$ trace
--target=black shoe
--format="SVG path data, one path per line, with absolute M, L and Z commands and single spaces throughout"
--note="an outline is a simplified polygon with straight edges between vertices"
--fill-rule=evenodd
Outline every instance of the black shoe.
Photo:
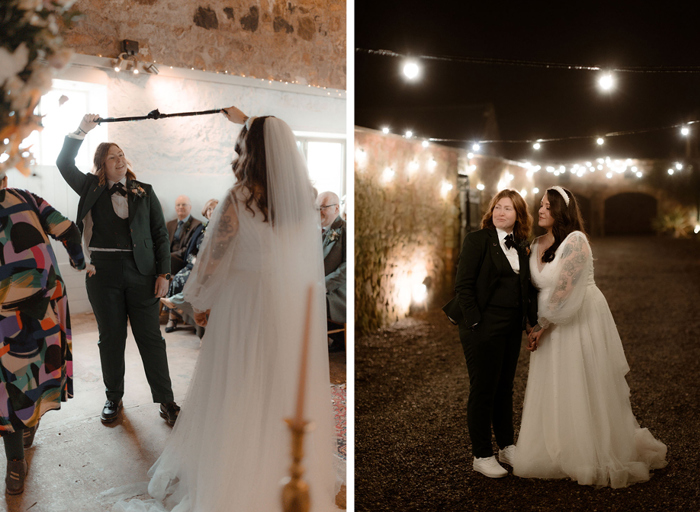
M 25 479 L 28 472 L 28 466 L 25 459 L 17 460 L 14 459 L 7 462 L 6 485 L 6 493 L 10 495 L 16 495 L 21 494 L 24 490 Z
M 23 445 L 25 449 L 31 447 L 33 443 L 34 438 L 39 425 L 39 421 L 38 420 L 34 427 L 29 428 L 23 430 Z
M 117 403 L 111 400 L 107 400 L 100 416 L 102 423 L 110 423 L 116 420 L 119 416 L 119 414 L 123 406 L 122 399 Z
M 164 329 L 165 333 L 171 333 L 177 330 L 178 321 L 170 319 L 167 323 Z
M 168 403 L 161 403 L 160 408 L 160 416 L 165 419 L 169 426 L 173 426 L 175 423 L 179 414 L 180 408 L 175 402 L 170 402 Z

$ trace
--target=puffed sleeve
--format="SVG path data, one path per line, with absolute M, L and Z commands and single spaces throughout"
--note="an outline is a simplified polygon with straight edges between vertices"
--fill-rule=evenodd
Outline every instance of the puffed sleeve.
M 581 307 L 585 296 L 592 269 L 592 255 L 588 241 L 582 232 L 576 231 L 565 240 L 561 249 L 561 256 L 556 263 L 555 273 L 556 277 L 554 286 L 550 289 L 545 291 L 545 295 L 540 302 L 540 306 L 538 322 L 544 329 L 551 324 L 565 324 L 572 320 Z
M 185 300 L 191 304 L 196 310 L 204 311 L 212 308 L 219 293 L 222 283 L 226 281 L 235 248 L 236 235 L 238 231 L 238 215 L 236 202 L 233 198 L 233 192 L 230 191 L 215 210 L 198 253 L 197 259 L 183 291 Z

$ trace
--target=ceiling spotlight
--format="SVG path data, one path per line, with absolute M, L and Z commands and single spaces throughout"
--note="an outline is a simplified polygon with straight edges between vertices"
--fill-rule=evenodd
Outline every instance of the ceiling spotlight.
M 409 139 L 412 138 L 413 134 L 414 133 L 410 130 L 407 130 L 405 133 L 405 138 Z
M 406 62 L 403 67 L 403 72 L 404 76 L 410 80 L 414 80 L 417 79 L 420 73 L 420 68 L 416 61 L 411 60 Z
M 155 62 L 154 63 L 144 64 L 143 67 L 145 72 L 151 74 L 156 74 L 156 76 L 159 72 L 158 68 L 156 67 Z
M 422 145 L 425 149 L 426 148 L 429 146 L 429 142 L 426 140 L 425 139 L 422 143 Z
M 675 166 L 676 170 L 680 171 L 681 170 L 683 169 L 683 165 L 680 163 L 676 163 Z
M 684 136 L 688 136 L 690 132 L 689 128 L 687 126 L 683 126 L 681 129 L 681 134 Z
M 537 142 L 533 144 L 533 148 L 536 150 L 539 150 L 541 148 L 541 144 L 538 142 Z
M 598 145 L 603 145 L 605 141 L 604 138 L 600 137 L 596 139 L 598 140 L 596 141 Z
M 389 129 L 388 127 L 384 127 L 381 129 L 382 133 L 387 134 L 389 134 Z
M 615 80 L 613 76 L 609 73 L 605 73 L 599 77 L 598 82 L 601 89 L 605 91 L 609 91 L 613 89 L 615 85 Z
M 478 152 L 480 149 L 480 145 L 478 143 L 474 143 L 476 144 L 473 144 L 472 149 L 473 151 Z
M 674 174 L 674 170 L 671 168 L 669 168 L 668 171 L 667 171 L 669 175 L 673 175 Z

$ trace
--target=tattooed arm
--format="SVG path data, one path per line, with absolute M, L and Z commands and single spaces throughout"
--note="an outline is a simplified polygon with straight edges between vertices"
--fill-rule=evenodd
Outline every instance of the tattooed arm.
M 188 279 L 184 290 L 185 298 L 197 311 L 205 311 L 211 308 L 213 304 L 213 297 L 217 295 L 218 288 L 225 279 L 235 249 L 236 235 L 238 231 L 238 205 L 232 191 L 220 203 L 209 226 L 197 256 L 197 260 Z
M 584 234 L 580 232 L 573 232 L 563 245 L 561 255 L 557 263 L 555 284 L 548 299 L 545 303 L 545 310 L 539 312 L 538 324 L 545 328 L 551 323 L 558 324 L 569 322 L 581 307 L 585 294 L 591 267 L 590 262 L 592 256 L 588 242 Z

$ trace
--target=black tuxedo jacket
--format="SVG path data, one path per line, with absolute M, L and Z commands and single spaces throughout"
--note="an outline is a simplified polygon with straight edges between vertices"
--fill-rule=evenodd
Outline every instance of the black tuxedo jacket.
M 170 245 L 161 206 L 152 186 L 133 179 L 126 182 L 130 227 L 134 258 L 138 269 L 144 275 L 153 275 L 170 273 Z M 75 159 L 83 140 L 66 137 L 61 151 L 57 159 L 56 165 L 67 183 L 80 197 L 77 214 L 76 223 L 82 233 L 84 226 L 82 221 L 95 204 L 98 198 L 108 186 L 107 182 L 101 186 L 96 175 L 83 173 L 75 166 Z M 144 191 L 141 197 L 132 191 L 139 188 Z
M 488 305 L 503 269 L 503 265 L 507 263 L 499 242 L 496 230 L 487 228 L 469 233 L 466 237 L 460 254 L 455 284 L 456 297 L 443 308 L 449 319 L 458 325 L 463 322 L 470 327 L 481 322 L 481 314 Z M 537 291 L 530 281 L 529 258 L 526 248 L 517 246 L 520 268 L 519 274 L 521 289 L 523 320 L 523 326 L 526 320 L 533 326 L 537 323 Z

